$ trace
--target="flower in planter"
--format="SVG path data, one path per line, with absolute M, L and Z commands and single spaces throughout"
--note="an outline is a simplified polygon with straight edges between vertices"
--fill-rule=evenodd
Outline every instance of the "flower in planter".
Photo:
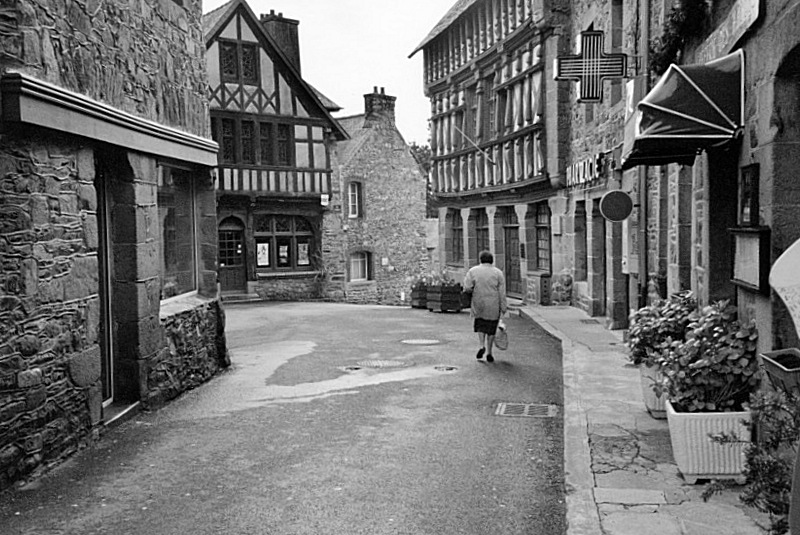
M 629 360 L 636 365 L 643 364 L 647 366 L 653 366 L 657 364 L 661 354 L 668 350 L 672 342 L 684 340 L 691 313 L 697 309 L 697 303 L 691 291 L 677 293 L 665 300 L 658 300 L 634 312 L 629 319 L 628 343 L 629 351 Z
M 693 313 L 687 327 L 685 340 L 670 340 L 668 349 L 660 354 L 658 361 L 663 377 L 662 382 L 656 386 L 656 391 L 664 390 L 677 412 L 724 412 L 744 410 L 750 396 L 758 387 L 760 379 L 756 348 L 758 333 L 753 321 L 743 324 L 736 319 L 736 308 L 724 300 L 705 307 Z

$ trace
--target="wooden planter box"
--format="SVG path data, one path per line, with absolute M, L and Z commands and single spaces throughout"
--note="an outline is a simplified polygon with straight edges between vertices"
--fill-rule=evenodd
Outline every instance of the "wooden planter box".
M 428 286 L 427 293 L 427 307 L 429 311 L 444 312 L 460 312 L 462 308 L 460 300 L 460 296 L 462 289 L 461 284 L 453 286 L 444 286 L 438 285 L 432 286 Z
M 750 441 L 750 430 L 744 422 L 750 421 L 750 412 L 713 412 L 709 413 L 689 412 L 676 412 L 668 400 L 666 406 L 668 423 L 673 453 L 677 466 L 687 483 L 694 484 L 699 479 L 733 479 L 742 484 L 745 480 L 743 473 L 745 462 L 745 444 L 741 442 L 722 444 L 713 442 L 709 435 L 734 434 L 742 441 L 746 442 Z
M 427 309 L 427 287 L 424 285 L 420 285 L 411 289 L 411 307 L 414 308 Z
M 783 390 L 784 392 L 797 394 L 800 393 L 800 350 L 793 348 L 779 350 L 763 353 L 760 356 L 766 373 L 769 377 L 775 387 Z

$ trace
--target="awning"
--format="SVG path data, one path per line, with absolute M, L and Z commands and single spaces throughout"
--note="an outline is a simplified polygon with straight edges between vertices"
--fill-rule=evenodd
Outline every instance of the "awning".
M 743 123 L 744 81 L 744 53 L 740 50 L 705 64 L 683 65 L 671 65 L 656 85 L 639 103 L 634 117 L 635 125 L 630 135 L 626 135 L 623 149 L 622 170 L 639 165 L 661 165 L 672 163 L 692 165 L 698 153 L 711 147 L 724 145 L 739 136 Z

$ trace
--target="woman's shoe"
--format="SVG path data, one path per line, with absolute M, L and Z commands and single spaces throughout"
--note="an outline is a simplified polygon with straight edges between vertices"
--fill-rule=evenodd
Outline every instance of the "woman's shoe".
M 485 348 L 480 348 L 476 355 L 477 360 L 478 359 L 480 359 L 483 357 L 485 350 Z
M 493 362 L 494 360 L 493 356 L 491 354 L 487 354 L 489 355 L 486 355 L 486 361 L 489 362 Z

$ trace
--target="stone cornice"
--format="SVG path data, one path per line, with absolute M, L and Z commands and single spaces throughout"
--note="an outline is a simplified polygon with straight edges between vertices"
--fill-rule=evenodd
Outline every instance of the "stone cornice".
M 48 128 L 154 155 L 205 166 L 217 166 L 218 145 L 214 141 L 181 131 L 128 113 L 80 94 L 72 92 L 22 73 L 5 73 L 0 81 L 0 90 L 2 94 L 2 122 L 19 123 Z

